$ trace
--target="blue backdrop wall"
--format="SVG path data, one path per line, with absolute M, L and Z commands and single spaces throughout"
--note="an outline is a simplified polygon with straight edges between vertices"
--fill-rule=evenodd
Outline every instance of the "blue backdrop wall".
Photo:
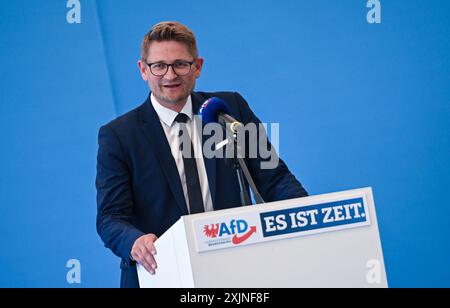
M 368 24 L 366 0 L 316 1 L 283 0 L 213 1 L 81 0 L 81 23 L 69 24 L 65 16 L 70 11 L 65 0 L 18 0 L 3 3 L 0 13 L 0 181 L 0 287 L 115 287 L 119 285 L 118 259 L 104 247 L 96 233 L 95 171 L 98 127 L 108 121 L 140 104 L 148 95 L 148 88 L 140 78 L 137 68 L 141 39 L 153 24 L 163 20 L 177 20 L 189 26 L 197 36 L 200 53 L 205 59 L 204 70 L 196 89 L 205 91 L 226 90 L 240 91 L 263 122 L 280 122 L 280 151 L 282 157 L 312 195 L 368 186 L 373 187 L 389 284 L 395 287 L 450 286 L 450 225 L 449 169 L 450 137 L 450 5 L 449 1 L 381 0 L 381 24 Z M 66 262 L 75 258 L 81 263 L 81 284 L 68 284 Z

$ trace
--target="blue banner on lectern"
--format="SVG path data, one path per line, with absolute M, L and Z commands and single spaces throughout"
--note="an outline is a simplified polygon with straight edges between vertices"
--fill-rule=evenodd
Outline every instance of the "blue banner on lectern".
M 369 223 L 368 215 L 363 198 L 354 198 L 351 199 L 307 206 L 297 207 L 268 212 L 260 213 L 263 237 L 267 237 L 293 233 L 298 233 L 321 229 L 336 229 L 333 227 L 341 227 L 338 229 L 351 228 L 356 224 L 361 225 L 361 223 Z

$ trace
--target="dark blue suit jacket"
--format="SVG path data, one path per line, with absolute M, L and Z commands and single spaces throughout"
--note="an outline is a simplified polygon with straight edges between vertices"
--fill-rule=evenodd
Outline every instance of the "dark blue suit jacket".
M 149 97 L 142 105 L 100 128 L 98 140 L 99 144 L 97 160 L 97 176 L 96 181 L 98 210 L 97 217 L 97 230 L 105 245 L 122 259 L 121 266 L 122 272 L 121 287 L 138 287 L 135 265 L 129 258 L 132 247 L 136 239 L 145 234 L 154 233 L 159 237 L 183 215 L 188 214 L 180 179 L 169 145 L 157 114 L 152 105 Z M 306 196 L 306 191 L 290 172 L 284 162 L 280 160 L 277 168 L 265 170 L 260 169 L 261 158 L 247 159 L 248 167 L 263 198 L 266 202 Z M 219 158 L 204 159 L 214 210 L 224 209 L 239 206 L 240 202 L 239 187 L 233 165 Z M 222 98 L 228 104 L 231 114 L 243 123 L 260 122 L 250 109 L 246 101 L 237 93 L 225 92 L 211 93 L 193 92 L 192 96 L 193 112 L 197 113 L 202 103 L 207 99 L 214 96 Z

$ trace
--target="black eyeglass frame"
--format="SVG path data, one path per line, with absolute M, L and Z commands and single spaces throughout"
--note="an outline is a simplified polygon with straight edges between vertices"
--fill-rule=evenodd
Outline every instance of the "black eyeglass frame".
M 190 61 L 178 60 L 172 63 L 173 64 L 168 64 L 160 61 L 158 62 L 149 63 L 143 60 L 144 63 L 149 67 L 151 74 L 157 77 L 162 77 L 166 75 L 169 69 L 169 67 L 172 67 L 172 69 L 177 76 L 184 76 L 188 75 L 191 71 L 192 70 L 192 66 L 196 61 L 197 60 Z M 178 74 L 174 66 L 174 65 L 178 63 L 185 63 L 189 64 L 189 71 L 185 74 Z M 166 65 L 166 69 L 164 73 L 165 74 L 158 75 L 153 72 L 151 66 L 154 64 L 162 64 Z

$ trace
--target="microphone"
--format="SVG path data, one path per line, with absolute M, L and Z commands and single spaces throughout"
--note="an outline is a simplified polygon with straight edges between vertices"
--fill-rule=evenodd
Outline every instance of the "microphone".
M 214 123 L 218 122 L 227 129 L 231 130 L 234 136 L 233 137 L 235 145 L 235 168 L 240 189 L 240 193 L 241 205 L 250 205 L 251 201 L 244 183 L 244 175 L 253 193 L 257 203 L 263 203 L 265 202 L 261 196 L 253 180 L 249 170 L 243 158 L 238 156 L 236 151 L 240 151 L 236 139 L 239 129 L 244 128 L 243 123 L 239 122 L 229 114 L 229 109 L 224 100 L 216 97 L 213 97 L 208 99 L 204 102 L 199 110 L 199 114 L 205 124 Z M 228 143 L 228 137 L 225 141 Z
M 221 98 L 213 97 L 208 99 L 204 102 L 199 110 L 199 114 L 205 124 L 213 123 L 217 122 L 226 128 L 230 128 L 233 133 L 237 132 L 239 128 L 245 126 L 240 122 L 238 121 L 229 114 L 229 109 L 226 103 Z

